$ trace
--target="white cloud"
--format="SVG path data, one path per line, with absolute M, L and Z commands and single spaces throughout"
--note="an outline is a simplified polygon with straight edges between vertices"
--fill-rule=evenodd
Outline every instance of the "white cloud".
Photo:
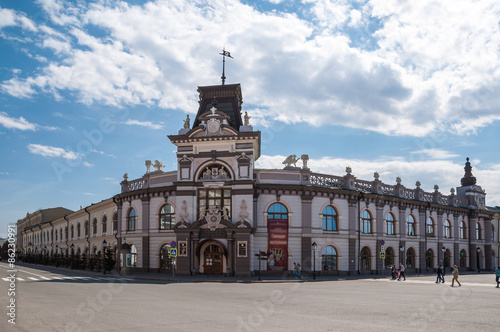
M 498 15 L 500 3 L 494 0 L 456 2 L 452 0 L 407 2 L 392 0 L 349 1 L 345 0 L 303 1 L 306 20 L 289 13 L 276 11 L 263 13 L 235 0 L 219 0 L 208 2 L 152 1 L 140 6 L 116 1 L 97 2 L 89 5 L 53 0 L 38 0 L 53 23 L 29 28 L 28 23 L 20 23 L 25 15 L 10 11 L 2 11 L 6 24 L 16 24 L 31 32 L 36 46 L 55 52 L 55 57 L 46 62 L 41 61 L 39 70 L 2 81 L 1 87 L 4 92 L 19 98 L 29 98 L 38 93 L 48 93 L 59 99 L 65 90 L 82 103 L 118 106 L 137 105 L 155 106 L 191 112 L 196 108 L 196 96 L 193 92 L 193 86 L 219 84 L 220 60 L 217 54 L 224 45 L 234 57 L 226 65 L 227 83 L 241 81 L 245 94 L 245 104 L 256 110 L 266 110 L 263 116 L 255 114 L 255 122 L 265 124 L 272 118 L 285 123 L 306 122 L 318 127 L 332 124 L 369 130 L 389 135 L 426 136 L 439 128 L 456 133 L 471 133 L 500 119 L 500 71 Z M 96 28 L 101 33 L 91 34 Z
M 0 124 L 4 126 L 5 128 L 10 129 L 16 129 L 25 131 L 26 130 L 34 131 L 37 129 L 37 125 L 29 122 L 25 119 L 22 117 L 17 118 L 19 119 L 13 118 L 8 116 L 8 114 L 4 112 L 0 112 Z
M 136 125 L 150 128 L 151 129 L 158 130 L 163 128 L 164 127 L 160 124 L 154 124 L 153 122 L 149 121 L 141 121 L 130 119 L 127 120 L 127 121 L 122 124 L 129 125 Z
M 83 166 L 88 167 L 90 168 L 95 166 L 95 165 L 88 162 L 87 161 L 83 161 L 82 164 Z
M 72 151 L 68 151 L 62 148 L 55 147 L 42 145 L 38 144 L 29 144 L 27 147 L 29 152 L 43 156 L 48 157 L 59 157 L 70 160 L 75 160 L 82 157 L 81 154 Z
M 443 150 L 441 149 L 433 148 L 431 149 L 424 149 L 416 151 L 412 151 L 411 153 L 414 154 L 418 154 L 426 156 L 433 159 L 447 159 L 454 158 L 459 156 L 458 154 L 454 154 L 448 151 Z
M 350 160 L 339 158 L 324 157 L 319 159 L 309 159 L 308 166 L 312 172 L 340 176 L 344 176 L 346 167 L 351 167 L 353 175 L 362 180 L 373 181 L 374 172 L 378 172 L 381 181 L 390 185 L 395 185 L 397 176 L 402 177 L 402 184 L 408 188 L 415 188 L 416 181 L 421 181 L 423 191 L 432 192 L 435 184 L 439 186 L 439 191 L 445 195 L 450 195 L 450 189 L 460 186 L 460 181 L 464 174 L 464 164 L 458 164 L 448 160 L 426 160 L 412 161 L 397 157 L 386 156 L 380 159 L 372 161 L 366 160 Z M 500 205 L 500 188 L 494 185 L 500 177 L 500 164 L 480 167 L 481 163 L 477 160 L 471 160 L 473 167 L 472 173 L 476 178 L 478 183 L 487 194 L 486 205 L 491 206 Z M 256 168 L 267 169 L 281 169 L 285 166 L 282 163 L 287 156 L 278 155 L 274 156 L 262 155 L 256 163 Z M 297 166 L 302 167 L 302 161 L 298 160 Z

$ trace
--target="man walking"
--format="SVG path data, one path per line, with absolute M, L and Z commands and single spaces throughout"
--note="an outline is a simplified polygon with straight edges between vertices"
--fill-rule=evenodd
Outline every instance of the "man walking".
M 458 281 L 459 271 L 457 265 L 454 265 L 453 268 L 453 272 L 452 270 L 453 277 L 451 287 L 454 287 L 454 282 L 457 281 L 457 282 L 460 288 L 461 287 L 461 283 Z
M 402 280 L 401 279 L 401 277 L 403 277 L 403 281 L 405 281 L 406 280 L 405 275 L 405 268 L 403 264 L 401 263 L 400 262 L 400 267 L 399 272 L 400 272 L 398 281 Z
M 440 282 L 444 283 L 445 282 L 444 277 L 444 271 L 442 265 L 439 265 L 438 269 L 437 270 L 437 276 L 436 283 L 440 283 Z
M 497 284 L 496 288 L 499 288 L 500 284 L 500 266 L 498 265 L 497 264 L 495 272 L 496 276 L 496 280 Z

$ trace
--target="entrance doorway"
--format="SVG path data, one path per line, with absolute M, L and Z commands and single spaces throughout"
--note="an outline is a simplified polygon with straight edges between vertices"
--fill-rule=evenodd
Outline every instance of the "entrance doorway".
M 220 246 L 216 244 L 208 245 L 205 250 L 203 255 L 204 273 L 207 274 L 222 274 L 223 266 L 223 251 Z

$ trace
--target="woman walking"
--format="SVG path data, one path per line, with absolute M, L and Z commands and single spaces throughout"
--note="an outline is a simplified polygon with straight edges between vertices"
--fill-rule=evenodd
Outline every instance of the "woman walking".
M 457 265 L 454 265 L 453 268 L 454 268 L 452 272 L 453 276 L 451 287 L 454 287 L 454 282 L 456 281 L 458 283 L 459 287 L 461 287 L 461 283 L 458 281 L 459 271 Z

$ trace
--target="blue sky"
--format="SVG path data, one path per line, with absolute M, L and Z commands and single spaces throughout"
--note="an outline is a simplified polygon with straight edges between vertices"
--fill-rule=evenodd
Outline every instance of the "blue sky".
M 227 83 L 242 83 L 243 109 L 249 113 L 254 129 L 262 131 L 262 155 L 256 166 L 262 168 L 282 168 L 281 162 L 290 154 L 310 154 L 309 166 L 313 172 L 342 175 L 348 165 L 359 179 L 371 180 L 376 170 L 384 183 L 393 184 L 398 175 L 410 189 L 418 179 L 427 192 L 437 184 L 443 194 L 449 194 L 450 188 L 459 186 L 466 157 L 471 159 L 474 175 L 487 194 L 487 206 L 500 205 L 500 158 L 498 144 L 500 140 L 500 4 L 496 1 L 428 1 L 408 2 L 391 0 L 247 1 L 221 0 L 118 1 L 2 0 L 0 4 L 0 202 L 3 211 L 0 223 L 0 236 L 5 236 L 8 225 L 39 209 L 62 206 L 73 210 L 109 198 L 120 191 L 119 183 L 125 171 L 133 179 L 145 174 L 145 159 L 163 161 L 166 171 L 176 169 L 175 149 L 166 136 L 179 132 L 187 113 L 193 116 L 197 110 L 197 86 L 220 84 L 221 68 L 220 50 L 225 47 L 235 57 L 226 61 Z

